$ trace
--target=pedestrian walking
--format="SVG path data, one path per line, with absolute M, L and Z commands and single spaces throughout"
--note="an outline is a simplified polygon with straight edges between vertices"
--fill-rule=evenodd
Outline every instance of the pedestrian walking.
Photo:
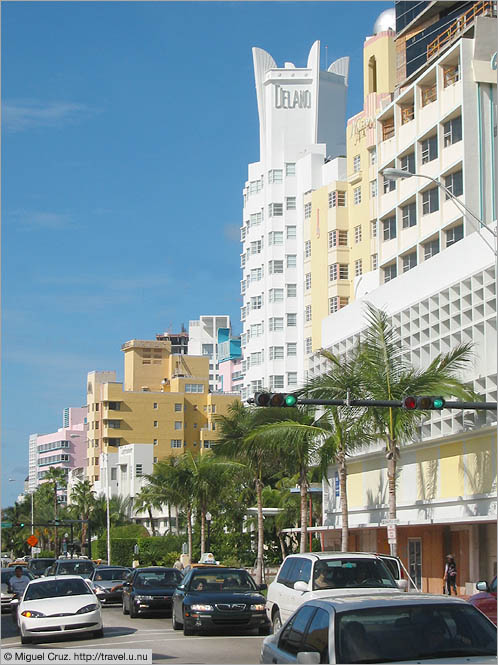
M 453 589 L 455 597 L 457 594 L 456 579 L 457 573 L 457 569 L 455 560 L 452 554 L 448 554 L 446 557 L 444 574 L 443 579 L 443 592 L 451 595 L 451 590 Z
M 176 569 L 182 571 L 184 568 L 183 563 L 179 560 L 181 559 L 178 559 L 174 562 L 173 567 Z

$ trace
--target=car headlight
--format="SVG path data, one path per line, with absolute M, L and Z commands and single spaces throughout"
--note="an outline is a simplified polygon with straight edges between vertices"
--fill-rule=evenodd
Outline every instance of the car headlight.
M 144 601 L 148 601 L 153 600 L 153 596 L 147 595 L 136 595 L 134 598 L 134 600 L 140 602 Z
M 76 613 L 76 614 L 80 614 L 92 612 L 98 609 L 98 605 L 96 604 L 89 604 L 79 609 Z
M 190 609 L 193 611 L 213 611 L 213 606 L 209 604 L 193 604 Z
M 253 604 L 251 605 L 250 606 L 250 610 L 253 611 L 264 611 L 265 609 L 265 604 Z
M 21 615 L 27 618 L 40 618 L 46 616 L 42 613 L 37 611 L 32 611 L 26 610 L 21 613 Z
M 94 590 L 98 592 L 106 592 L 106 590 L 105 588 L 98 585 L 94 585 Z

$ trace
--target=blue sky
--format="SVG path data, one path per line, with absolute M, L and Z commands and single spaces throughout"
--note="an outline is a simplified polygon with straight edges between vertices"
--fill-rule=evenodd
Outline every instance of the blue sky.
M 61 426 L 63 407 L 84 405 L 87 371 L 115 369 L 122 379 L 122 343 L 133 338 L 154 339 L 156 333 L 179 328 L 202 314 L 230 314 L 236 331 L 240 332 L 240 261 L 239 228 L 242 217 L 242 190 L 247 174 L 247 164 L 259 158 L 258 122 L 251 49 L 255 45 L 269 51 L 279 66 L 289 60 L 304 67 L 313 41 L 321 40 L 323 69 L 328 45 L 328 63 L 344 55 L 351 56 L 348 117 L 362 108 L 362 45 L 380 11 L 393 5 L 387 2 L 2 2 L 2 79 L 3 359 L 2 506 L 10 505 L 20 491 L 27 469 L 29 433 L 49 433 Z

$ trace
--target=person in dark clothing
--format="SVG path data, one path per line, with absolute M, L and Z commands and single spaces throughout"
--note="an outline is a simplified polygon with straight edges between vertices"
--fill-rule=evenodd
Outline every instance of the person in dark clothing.
M 457 595 L 456 578 L 457 574 L 457 570 L 456 563 L 454 558 L 450 553 L 446 557 L 444 575 L 443 580 L 445 593 L 446 591 L 450 596 L 452 588 L 455 596 Z

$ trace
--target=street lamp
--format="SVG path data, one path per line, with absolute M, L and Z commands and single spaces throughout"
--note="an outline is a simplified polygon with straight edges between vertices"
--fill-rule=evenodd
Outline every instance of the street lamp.
M 212 517 L 211 513 L 209 511 L 207 512 L 206 513 L 205 518 L 207 522 L 207 552 L 210 552 L 210 528 Z

